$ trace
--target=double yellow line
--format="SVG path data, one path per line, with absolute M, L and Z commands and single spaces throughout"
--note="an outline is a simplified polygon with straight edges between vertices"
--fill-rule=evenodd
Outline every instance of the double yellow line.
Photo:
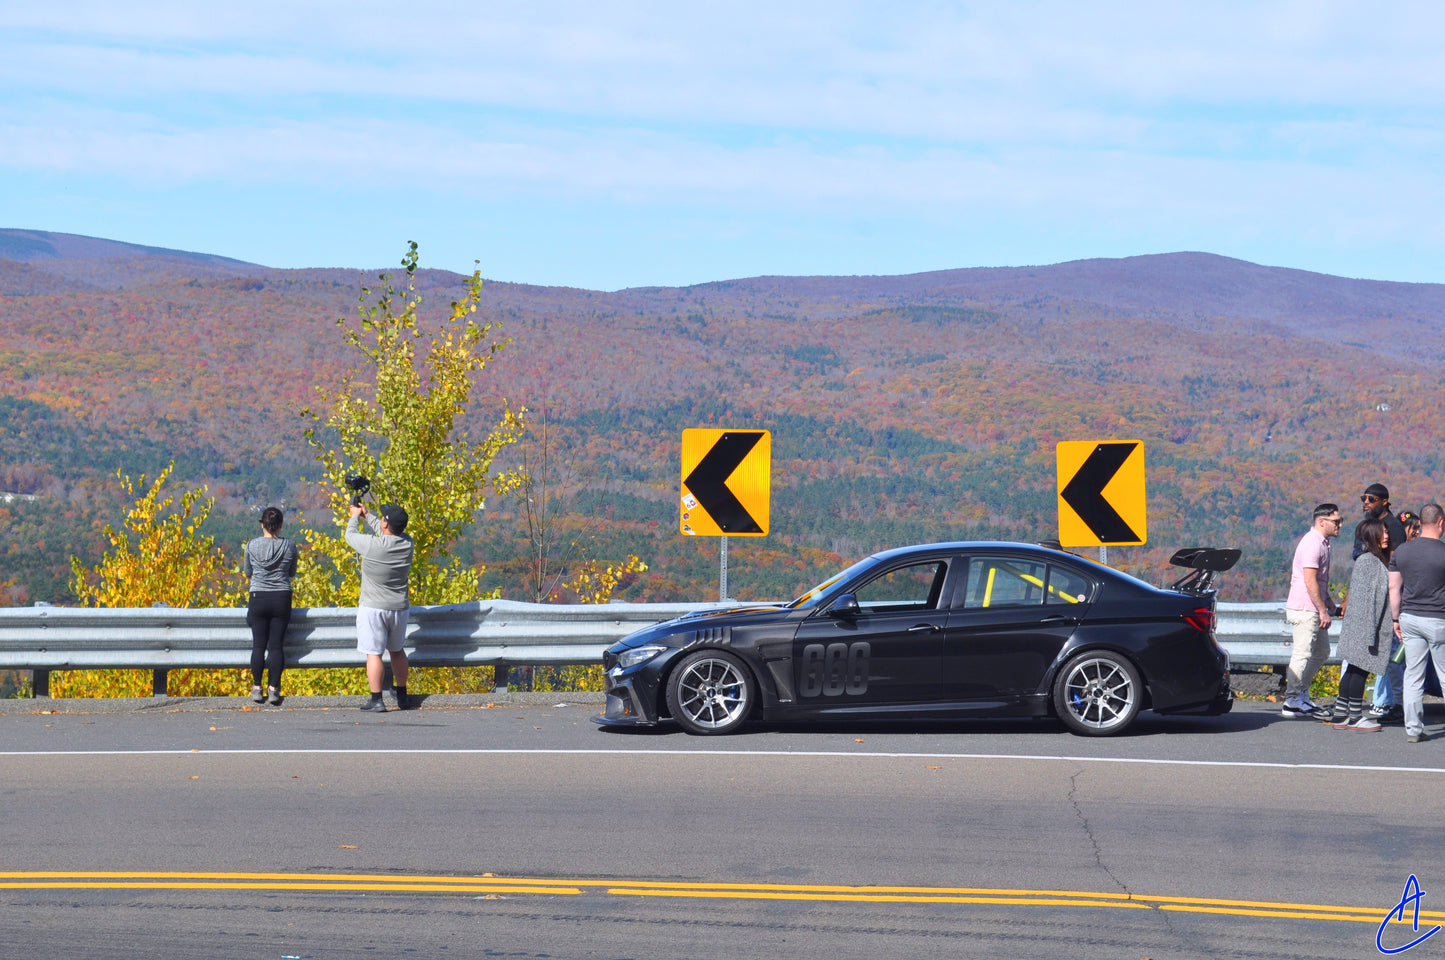
M 158 890 L 243 890 L 363 893 L 373 892 L 575 896 L 589 891 L 628 897 L 645 897 L 907 904 L 964 904 L 1132 909 L 1290 919 L 1306 919 L 1379 924 L 1391 905 L 1365 907 L 1265 901 L 1143 895 L 1090 891 L 957 887 L 811 885 L 528 878 L 520 877 L 365 874 L 324 874 L 73 871 L 0 872 L 0 889 L 21 890 L 149 889 Z M 1421 923 L 1445 923 L 1445 912 L 1420 911 Z

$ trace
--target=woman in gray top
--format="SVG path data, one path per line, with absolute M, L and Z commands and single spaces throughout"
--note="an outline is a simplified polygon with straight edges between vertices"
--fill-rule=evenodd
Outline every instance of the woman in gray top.
M 284 666 L 284 640 L 291 614 L 292 580 L 296 572 L 298 553 L 296 543 L 279 536 L 283 522 L 282 510 L 268 506 L 261 514 L 262 536 L 249 541 L 245 546 L 243 570 L 250 579 L 247 622 L 252 631 L 253 643 L 251 666 L 253 681 L 251 697 L 257 703 L 267 700 L 274 705 L 280 705 L 281 676 Z M 269 670 L 269 690 L 262 694 L 262 668 Z
M 1382 519 L 1371 518 L 1360 522 L 1356 535 L 1366 548 L 1355 561 L 1338 647 L 1338 656 L 1349 663 L 1340 680 L 1340 690 L 1330 722 L 1335 729 L 1377 733 L 1381 728 L 1379 723 L 1365 716 L 1363 699 L 1366 677 L 1368 673 L 1383 674 L 1387 668 L 1394 636 L 1393 623 L 1390 615 L 1388 561 L 1391 548 L 1388 531 Z

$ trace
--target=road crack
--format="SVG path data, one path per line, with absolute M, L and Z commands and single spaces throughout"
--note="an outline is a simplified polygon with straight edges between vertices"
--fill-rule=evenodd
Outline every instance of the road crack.
M 1096 864 L 1121 892 L 1133 900 L 1135 895 L 1128 885 L 1110 868 L 1103 855 L 1103 851 L 1078 798 L 1078 781 L 1085 771 L 1081 769 L 1071 774 L 1068 795 L 1068 800 L 1080 825 L 1092 848 Z M 1153 914 L 1161 920 L 1169 934 L 1188 947 L 1194 956 L 1203 956 L 1215 953 L 1206 945 L 1189 936 L 1175 926 L 1168 911 L 1161 910 L 1151 904 Z

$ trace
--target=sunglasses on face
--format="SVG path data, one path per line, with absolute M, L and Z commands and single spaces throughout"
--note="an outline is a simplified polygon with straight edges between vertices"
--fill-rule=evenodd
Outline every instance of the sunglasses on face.
M 1369 504 L 1382 502 L 1381 498 L 1376 497 L 1372 495 L 1362 495 L 1360 499 L 1362 503 Z

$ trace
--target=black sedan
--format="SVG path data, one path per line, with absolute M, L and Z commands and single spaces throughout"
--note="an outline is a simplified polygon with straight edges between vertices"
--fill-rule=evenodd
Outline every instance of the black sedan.
M 1074 732 L 1089 735 L 1120 734 L 1146 708 L 1162 713 L 1224 713 L 1231 707 L 1228 656 L 1216 641 L 1212 573 L 1233 563 L 1239 552 L 1195 549 L 1178 552 L 1173 561 L 1193 570 L 1168 590 L 1059 549 L 1012 542 L 956 542 L 888 550 L 860 561 L 786 605 L 762 605 L 701 612 L 642 629 L 605 651 L 606 712 L 596 720 L 605 726 L 652 725 L 669 716 L 691 734 L 731 733 L 751 718 L 777 720 L 882 717 L 1057 716 Z

